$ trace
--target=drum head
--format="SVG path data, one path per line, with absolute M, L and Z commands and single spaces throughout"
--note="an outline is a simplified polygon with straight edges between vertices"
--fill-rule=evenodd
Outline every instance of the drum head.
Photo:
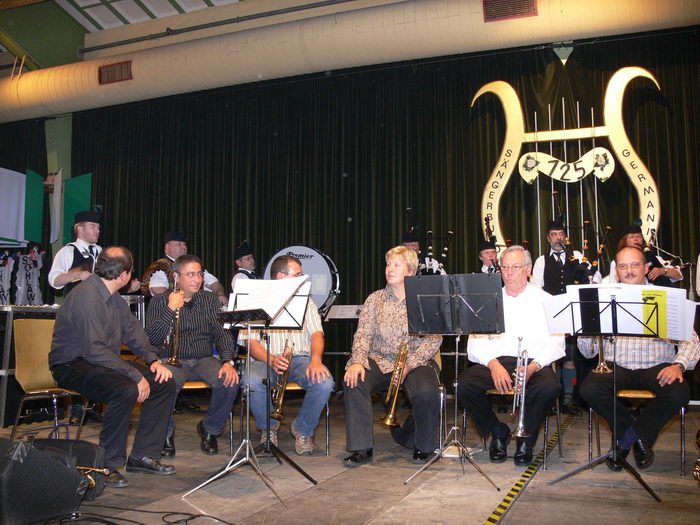
M 311 296 L 319 311 L 323 312 L 331 306 L 340 292 L 338 271 L 332 260 L 325 254 L 319 250 L 305 246 L 299 245 L 284 248 L 280 250 L 271 257 L 265 269 L 264 278 L 271 279 L 270 273 L 272 262 L 279 256 L 287 255 L 295 257 L 301 261 L 304 274 L 311 276 Z

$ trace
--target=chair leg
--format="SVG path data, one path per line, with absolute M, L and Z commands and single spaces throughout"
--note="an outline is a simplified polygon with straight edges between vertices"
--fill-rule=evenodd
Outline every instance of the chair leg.
M 681 475 L 682 477 L 686 475 L 686 469 L 685 465 L 686 461 L 686 448 L 685 450 L 686 442 L 686 423 L 685 419 L 686 411 L 686 407 L 681 407 L 680 411 L 681 421 L 680 437 L 681 443 L 680 442 L 681 452 Z
M 234 429 L 233 431 L 234 423 L 234 418 L 233 405 L 229 414 L 229 445 L 230 455 L 232 456 L 234 452 Z
M 547 451 L 549 423 L 549 415 L 545 417 L 544 426 L 544 433 L 543 456 L 543 460 L 542 469 L 547 471 L 547 458 L 548 454 Z
M 597 413 L 594 413 L 596 430 L 597 455 L 599 456 L 601 455 L 600 434 L 600 427 L 598 415 Z
M 555 401 L 556 411 L 557 424 L 558 438 L 558 442 L 559 458 L 563 460 L 563 439 L 561 427 L 561 413 L 559 400 L 557 397 Z
M 78 426 L 78 430 L 76 436 L 76 440 L 79 440 L 81 435 L 82 430 L 86 417 L 88 410 L 92 411 L 96 409 L 95 403 L 90 402 L 87 398 L 83 397 L 82 400 L 83 407 L 80 419 Z
M 589 406 L 588 419 L 588 461 L 591 462 L 592 460 L 593 441 L 592 434 L 592 428 L 593 410 Z
M 325 409 L 325 419 L 326 441 L 326 456 L 330 456 L 330 413 L 329 402 L 327 402 Z
M 438 446 L 441 448 L 445 440 L 446 399 L 445 394 L 445 390 L 444 385 L 440 384 L 439 387 L 439 393 L 440 405 L 438 435 Z
M 23 395 L 20 401 L 18 412 L 17 412 L 10 439 L 13 440 L 15 439 L 17 427 L 18 426 L 26 396 L 24 395 Z

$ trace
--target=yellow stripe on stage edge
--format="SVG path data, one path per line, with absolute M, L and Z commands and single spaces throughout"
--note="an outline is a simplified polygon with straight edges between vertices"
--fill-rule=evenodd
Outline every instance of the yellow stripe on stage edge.
M 533 460 L 520 477 L 485 521 L 483 525 L 489 525 L 497 523 L 503 518 L 510 509 L 511 505 L 516 501 L 522 491 L 531 480 L 539 469 L 544 458 L 544 450 L 542 450 Z M 560 437 L 557 429 L 547 443 L 546 449 L 547 453 L 551 452 Z M 561 426 L 562 435 L 574 417 L 570 415 L 566 417 Z

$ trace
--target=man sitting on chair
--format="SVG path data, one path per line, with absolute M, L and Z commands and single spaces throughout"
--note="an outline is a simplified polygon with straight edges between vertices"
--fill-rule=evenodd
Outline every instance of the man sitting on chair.
M 518 244 L 504 250 L 501 260 L 501 270 L 504 286 L 502 290 L 505 328 L 505 333 L 490 335 L 470 335 L 468 342 L 468 359 L 475 363 L 459 375 L 457 399 L 466 407 L 482 436 L 493 435 L 489 449 L 491 462 L 498 463 L 507 460 L 507 448 L 511 435 L 507 425 L 499 421 L 491 406 L 487 391 L 494 388 L 501 394 L 507 393 L 513 386 L 512 375 L 515 370 L 518 350 L 527 350 L 530 361 L 528 367 L 525 403 L 524 429 L 530 437 L 518 438 L 513 462 L 518 466 L 531 464 L 540 425 L 548 415 L 562 387 L 549 365 L 564 355 L 564 335 L 550 335 L 543 304 L 549 294 L 528 282 L 532 267 L 532 260 L 529 252 Z
M 300 455 L 311 455 L 314 449 L 314 434 L 322 409 L 326 405 L 335 385 L 330 373 L 322 362 L 325 341 L 319 313 L 315 304 L 309 299 L 302 329 L 268 329 L 269 340 L 270 384 L 274 385 L 278 376 L 290 367 L 288 380 L 299 384 L 306 393 L 297 417 L 292 421 L 290 429 L 295 439 L 295 452 Z M 266 443 L 267 420 L 272 408 L 268 401 L 268 392 L 264 382 L 268 374 L 267 364 L 268 353 L 261 340 L 260 331 L 251 332 L 250 349 L 251 356 L 250 377 L 244 377 L 244 381 L 250 385 L 250 407 L 256 421 L 256 425 L 261 431 L 261 443 Z M 298 277 L 303 275 L 301 262 L 294 256 L 279 256 L 272 262 L 270 274 L 273 280 Z M 270 440 L 274 445 L 278 445 L 278 435 L 279 421 L 270 419 Z M 239 344 L 245 346 L 248 333 L 242 329 L 239 333 Z M 293 353 L 291 361 L 283 355 L 286 347 L 291 347 Z
M 700 356 L 700 342 L 697 335 L 693 330 L 692 341 L 679 343 L 677 354 L 674 341 L 644 337 L 619 336 L 615 338 L 615 347 L 608 339 L 604 338 L 604 352 L 606 359 L 612 363 L 613 357 L 617 364 L 616 380 L 618 389 L 643 389 L 652 391 L 656 395 L 641 411 L 635 421 L 628 408 L 618 399 L 613 401 L 612 374 L 588 374 L 581 387 L 581 395 L 591 408 L 603 416 L 612 429 L 613 419 L 613 402 L 617 403 L 616 433 L 617 437 L 618 457 L 626 458 L 632 447 L 637 466 L 641 469 L 648 468 L 653 463 L 654 455 L 652 447 L 664 425 L 689 402 L 690 394 L 688 384 L 684 382 L 683 371 L 694 368 Z M 646 277 L 650 264 L 646 262 L 644 253 L 636 247 L 627 246 L 621 249 L 615 257 L 617 275 L 619 282 L 629 284 L 646 284 Z M 594 357 L 599 352 L 593 338 L 578 337 L 578 348 L 585 357 Z M 618 471 L 623 468 L 621 463 L 608 458 L 606 462 L 610 469 Z
M 223 432 L 238 391 L 238 375 L 232 360 L 232 338 L 216 317 L 221 308 L 214 295 L 202 290 L 203 272 L 201 260 L 193 255 L 182 255 L 176 259 L 172 266 L 172 272 L 177 291 L 167 291 L 152 298 L 147 311 L 146 329 L 152 345 L 162 346 L 168 337 L 179 337 L 179 366 L 166 364 L 174 378 L 179 392 L 188 380 L 203 381 L 212 388 L 212 397 L 206 416 L 195 426 L 201 439 L 201 449 L 206 454 L 212 455 L 218 452 L 217 436 Z M 174 433 L 175 422 L 171 414 L 162 456 L 175 456 Z M 170 348 L 162 348 L 161 357 L 169 357 Z M 212 355 L 213 348 L 219 348 L 220 358 Z M 179 330 L 175 323 L 175 316 L 179 310 Z

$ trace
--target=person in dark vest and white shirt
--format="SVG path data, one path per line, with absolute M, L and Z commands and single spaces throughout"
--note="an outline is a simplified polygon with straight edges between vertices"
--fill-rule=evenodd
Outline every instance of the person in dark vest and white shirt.
M 602 279 L 598 272 L 591 276 L 590 264 L 583 261 L 583 253 L 571 249 L 567 254 L 566 245 L 566 228 L 560 221 L 549 221 L 546 235 L 550 245 L 549 253 L 538 257 L 533 266 L 531 283 L 552 295 L 558 295 L 564 293 L 567 285 L 578 284 L 600 283 Z M 577 349 L 574 338 L 568 337 L 567 342 L 566 355 L 559 370 L 564 389 L 563 394 L 562 412 L 572 415 L 581 415 L 581 410 L 578 405 L 578 386 L 586 374 L 586 367 L 583 359 Z
M 494 242 L 481 239 L 478 244 L 479 258 L 482 264 L 480 271 L 483 273 L 492 273 L 499 272 L 498 259 L 495 242 Z
M 143 327 L 117 291 L 130 282 L 133 263 L 132 253 L 124 247 L 109 247 L 97 257 L 94 272 L 71 292 L 57 312 L 51 349 L 48 359 L 52 375 L 60 387 L 76 391 L 95 402 L 107 404 L 99 442 L 106 450 L 105 461 L 108 469 L 107 486 L 117 488 L 126 487 L 129 483 L 118 470 L 126 462 L 126 471 L 165 475 L 175 474 L 175 468 L 158 462 L 175 396 L 175 386 L 170 370 L 159 361 L 157 350 L 150 343 Z M 130 456 L 125 458 L 130 415 L 136 402 L 141 403 L 140 418 Z M 146 365 L 122 359 L 120 355 L 122 343 L 143 360 Z
M 101 214 L 93 211 L 80 211 L 75 214 L 73 228 L 75 240 L 62 247 L 55 256 L 48 277 L 49 285 L 56 290 L 63 290 L 64 297 L 68 295 L 74 287 L 92 275 L 97 258 L 102 249 L 97 243 L 99 239 L 100 232 Z
M 255 272 L 256 264 L 252 249 L 246 240 L 236 247 L 234 253 L 234 258 L 236 270 L 231 281 L 231 288 L 234 289 L 234 283 L 236 279 L 260 279 L 261 277 Z

